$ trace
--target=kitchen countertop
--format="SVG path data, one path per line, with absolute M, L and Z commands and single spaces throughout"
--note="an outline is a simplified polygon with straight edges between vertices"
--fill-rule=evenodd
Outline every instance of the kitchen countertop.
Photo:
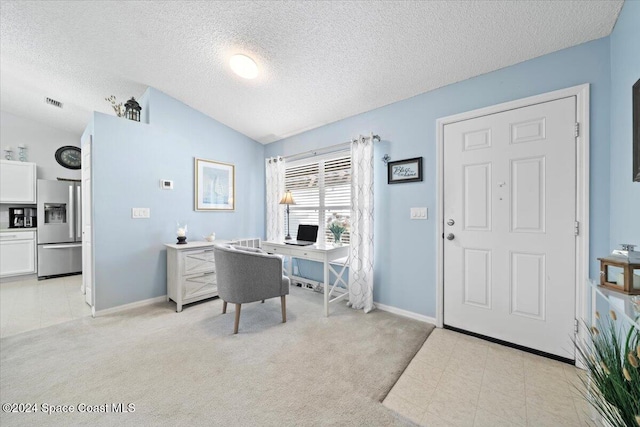
M 37 227 L 32 227 L 28 228 L 0 228 L 0 233 L 5 232 L 10 232 L 29 231 L 37 231 Z

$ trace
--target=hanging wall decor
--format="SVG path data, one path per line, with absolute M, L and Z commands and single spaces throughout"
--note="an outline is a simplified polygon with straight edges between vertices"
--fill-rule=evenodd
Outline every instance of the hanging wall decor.
M 195 173 L 195 211 L 233 211 L 235 208 L 235 165 L 224 163 L 204 159 L 196 158 L 194 171 Z
M 632 117 L 633 128 L 632 132 L 633 138 L 633 182 L 640 182 L 640 79 L 632 86 L 633 119 Z
M 422 169 L 422 157 L 415 158 L 389 162 L 387 163 L 388 173 L 388 184 L 404 183 L 409 182 L 419 182 L 423 180 Z

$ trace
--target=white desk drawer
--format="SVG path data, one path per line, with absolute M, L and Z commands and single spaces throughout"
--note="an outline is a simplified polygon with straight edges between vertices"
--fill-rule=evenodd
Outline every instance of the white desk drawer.
M 299 250 L 292 254 L 293 257 L 296 257 L 309 260 L 314 260 L 322 262 L 324 261 L 324 257 L 322 253 L 320 253 L 313 251 Z
M 278 246 L 274 246 L 266 244 L 263 244 L 263 245 L 262 249 L 266 252 L 276 254 L 286 255 L 288 256 L 293 254 L 293 251 L 289 248 L 285 248 Z
M 324 255 L 322 252 L 306 249 L 302 246 L 283 247 L 279 245 L 272 245 L 263 242 L 263 250 L 269 253 L 284 255 L 302 259 L 313 260 L 323 262 L 324 260 Z
M 205 273 L 198 275 L 185 277 L 183 284 L 182 295 L 183 299 L 189 299 L 204 294 L 217 292 L 216 277 L 215 271 L 209 273 Z
M 187 275 L 215 271 L 214 253 L 212 247 L 211 249 L 207 249 L 188 251 L 184 251 L 182 254 L 184 258 L 182 275 Z

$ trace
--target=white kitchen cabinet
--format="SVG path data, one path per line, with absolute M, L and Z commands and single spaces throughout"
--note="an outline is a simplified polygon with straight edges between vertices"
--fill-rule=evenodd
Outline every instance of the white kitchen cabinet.
M 0 160 L 0 203 L 11 203 L 36 204 L 36 164 L 27 162 Z
M 36 231 L 11 231 L 6 231 L 0 232 L 0 277 L 6 277 L 36 273 Z
M 167 300 L 171 299 L 177 303 L 176 311 L 181 313 L 183 305 L 213 297 L 218 295 L 216 277 L 216 272 L 213 248 L 214 244 L 232 243 L 229 241 L 218 240 L 214 242 L 190 242 L 184 245 L 174 244 L 164 244 L 167 248 Z

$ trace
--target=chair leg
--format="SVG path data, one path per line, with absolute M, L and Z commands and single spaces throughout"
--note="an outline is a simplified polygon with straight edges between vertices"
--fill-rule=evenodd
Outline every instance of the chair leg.
M 286 296 L 282 295 L 284 296 L 281 296 L 281 302 L 282 318 L 282 322 L 285 323 L 286 323 Z
M 241 304 L 235 304 L 235 319 L 234 330 L 234 334 L 237 334 L 238 332 L 239 323 L 240 317 L 241 308 Z
M 264 303 L 265 302 L 264 298 L 262 301 L 261 299 L 261 303 Z

